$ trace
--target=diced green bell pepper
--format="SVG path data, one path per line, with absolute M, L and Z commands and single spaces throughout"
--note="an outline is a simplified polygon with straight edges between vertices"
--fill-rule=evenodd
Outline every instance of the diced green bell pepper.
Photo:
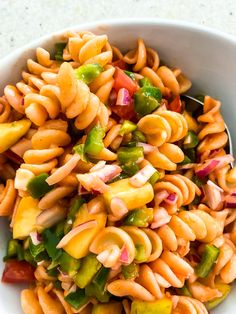
M 105 132 L 103 128 L 99 125 L 96 125 L 90 130 L 87 136 L 87 137 L 84 148 L 84 152 L 95 156 L 100 153 L 103 148 L 104 148 L 103 139 Z
M 192 297 L 192 296 L 189 290 L 185 284 L 183 287 L 176 289 L 179 296 L 180 295 L 187 296 L 188 297 Z
M 21 244 L 16 240 L 12 239 L 10 240 L 9 240 L 7 248 L 7 253 L 5 257 L 4 256 L 4 261 L 5 261 L 11 258 L 16 257 L 18 261 L 24 260 L 24 250 Z
M 59 42 L 55 44 L 55 52 L 54 56 L 55 60 L 59 61 L 63 61 L 63 51 L 66 46 L 66 43 L 64 42 Z
M 136 279 L 134 278 L 138 277 L 139 273 L 139 268 L 137 264 L 133 263 L 132 263 L 128 265 L 123 265 L 122 268 L 122 273 L 125 279 L 127 280 L 132 279 Z
M 147 141 L 145 136 L 141 131 L 137 130 L 136 129 L 133 133 L 133 137 L 132 138 L 134 141 L 146 143 Z
M 30 237 L 29 242 L 29 250 L 35 261 L 37 262 L 41 261 L 44 257 L 45 247 L 43 242 L 39 243 L 38 245 L 34 245 Z
M 46 250 L 49 256 L 52 260 L 53 261 L 58 261 L 62 253 L 62 249 L 57 249 L 56 247 L 60 240 L 60 238 L 53 233 L 50 229 L 45 229 L 42 234 L 43 238 L 43 242 Z
M 194 163 L 196 160 L 196 153 L 194 148 L 190 148 L 188 149 L 184 149 L 184 154 L 190 159 L 191 163 Z
M 123 136 L 124 135 L 132 132 L 137 129 L 137 125 L 132 122 L 128 120 L 125 120 L 122 124 L 120 129 L 119 134 Z
M 62 271 L 67 273 L 71 276 L 74 276 L 80 267 L 81 262 L 80 261 L 80 260 L 74 258 L 68 254 L 64 251 L 63 251 L 59 259 L 59 261 L 60 267 Z
M 142 87 L 135 93 L 134 98 L 134 106 L 135 110 L 139 115 L 143 116 L 148 114 L 152 112 L 161 105 L 160 104 L 160 103 L 162 96 L 160 89 L 152 86 L 147 86 L 147 85 Z
M 190 158 L 189 157 L 185 155 L 184 158 L 184 159 L 180 164 L 180 165 L 184 165 L 188 164 L 192 162 Z
M 199 178 L 197 176 L 193 176 L 192 179 L 192 180 L 198 187 L 202 187 L 203 186 L 205 182 L 204 182 Z
M 161 175 L 159 171 L 155 171 L 157 172 L 153 172 L 155 173 L 150 177 L 149 182 L 153 185 L 160 179 Z
M 96 298 L 99 302 L 108 302 L 110 298 L 110 295 L 107 291 L 103 290 L 103 291 L 98 290 L 96 286 L 92 283 L 89 283 L 85 288 L 85 293 L 88 297 L 92 297 Z
M 92 280 L 96 273 L 98 272 L 102 265 L 101 264 L 97 259 L 95 254 L 90 254 L 88 255 L 82 259 L 81 266 L 77 273 L 74 277 L 74 280 L 76 284 L 79 288 L 83 288 L 89 284 Z
M 92 281 L 93 283 L 99 291 L 103 292 L 105 287 L 105 285 L 107 281 L 110 270 L 109 268 L 102 267 L 97 273 Z
M 87 162 L 88 160 L 85 153 L 85 144 L 77 144 L 79 145 L 75 145 L 73 148 L 74 152 L 77 154 L 79 154 L 82 161 Z
M 135 77 L 135 73 L 130 71 L 124 70 L 124 73 L 128 76 L 133 80 L 137 79 Z
M 138 165 L 134 162 L 130 162 L 126 164 L 121 166 L 122 169 L 125 174 L 129 177 L 130 177 L 137 173 L 140 169 Z
M 124 224 L 138 227 L 147 227 L 149 223 L 153 220 L 153 210 L 152 208 L 148 208 L 145 207 L 138 209 L 130 211 L 130 212 L 126 218 L 125 219 Z
M 184 140 L 184 143 L 183 144 L 185 149 L 188 149 L 193 148 L 197 146 L 199 142 L 198 138 L 195 132 L 191 130 L 189 130 Z
M 141 263 L 146 261 L 146 252 L 145 252 L 146 250 L 144 245 L 140 244 L 136 244 L 135 247 L 136 250 L 135 259 L 137 262 Z
M 209 274 L 218 258 L 220 251 L 216 246 L 207 244 L 205 247 L 203 255 L 201 261 L 198 265 L 196 269 L 196 274 L 201 278 L 206 278 Z
M 32 197 L 37 199 L 43 196 L 47 193 L 53 189 L 53 186 L 49 186 L 45 179 L 47 179 L 49 175 L 47 173 L 43 173 L 36 176 L 29 181 L 27 185 L 27 190 Z
M 82 290 L 78 290 L 74 292 L 69 293 L 64 299 L 74 308 L 78 310 L 80 308 L 84 305 L 89 301 L 89 297 L 85 295 L 85 291 L 84 289 Z
M 139 85 L 140 87 L 149 86 L 153 86 L 148 78 L 145 77 L 139 80 Z
M 75 221 L 76 215 L 81 206 L 84 204 L 85 200 L 83 198 L 79 197 L 74 199 L 71 206 L 70 207 L 64 227 L 64 232 L 65 234 L 69 232 L 72 228 L 73 222 Z
M 92 64 L 86 64 L 81 66 L 75 70 L 76 76 L 77 79 L 81 80 L 87 84 L 89 84 L 95 80 L 103 71 L 103 69 L 101 65 L 96 63 Z
M 121 165 L 122 164 L 126 164 L 130 162 L 136 162 L 139 158 L 143 158 L 143 148 L 141 147 L 122 147 L 118 149 L 117 155 L 118 159 Z
M 140 301 L 138 300 L 134 300 L 131 305 L 131 313 L 129 314 L 171 314 L 172 310 L 172 303 L 171 299 L 166 298 L 162 298 L 162 299 L 151 302 Z
M 30 252 L 28 248 L 27 250 L 24 251 L 24 260 L 26 261 L 35 267 L 37 266 L 37 264 Z

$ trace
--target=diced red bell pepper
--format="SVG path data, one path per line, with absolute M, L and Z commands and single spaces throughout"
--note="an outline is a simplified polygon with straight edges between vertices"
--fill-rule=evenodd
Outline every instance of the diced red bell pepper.
M 2 277 L 2 282 L 9 283 L 29 283 L 35 280 L 34 273 L 34 267 L 27 262 L 25 261 L 10 260 L 6 262 L 4 271 Z
M 179 95 L 175 97 L 173 101 L 168 104 L 168 109 L 175 112 L 180 113 L 182 112 L 182 103 Z
M 124 71 L 117 67 L 116 68 L 116 69 L 114 77 L 115 80 L 113 88 L 115 89 L 117 93 L 122 88 L 126 88 L 129 92 L 130 96 L 132 97 L 133 95 L 138 89 L 139 88 L 137 83 L 124 73 Z

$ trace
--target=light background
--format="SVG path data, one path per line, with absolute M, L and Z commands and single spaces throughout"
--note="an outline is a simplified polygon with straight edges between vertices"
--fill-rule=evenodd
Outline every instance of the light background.
M 236 0 L 135 0 L 39 0 L 0 0 L 0 58 L 17 48 L 25 44 L 38 37 L 42 36 L 69 26 L 102 19 L 121 18 L 144 17 L 178 19 L 189 21 L 221 30 L 236 35 Z

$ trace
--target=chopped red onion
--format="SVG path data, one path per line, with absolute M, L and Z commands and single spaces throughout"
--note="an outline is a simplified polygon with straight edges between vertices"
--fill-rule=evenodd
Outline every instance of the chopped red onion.
M 155 199 L 155 206 L 157 206 L 163 202 L 168 196 L 169 194 L 167 190 L 162 190 L 164 191 L 161 191 L 155 194 L 154 201 Z
M 92 167 L 89 171 L 90 172 L 94 172 L 99 170 L 103 168 L 104 168 L 105 164 L 106 166 L 106 161 L 102 160 L 100 161 Z
M 218 162 L 220 161 L 212 159 L 214 160 L 212 160 L 206 161 L 204 164 L 197 168 L 196 168 L 195 172 L 198 177 L 201 178 L 208 176 L 211 172 L 215 170 L 217 165 L 220 163 Z
M 123 246 L 123 249 L 122 247 L 119 260 L 121 263 L 128 264 L 129 262 L 129 254 L 127 249 L 126 246 Z
M 208 180 L 207 183 L 208 185 L 213 187 L 214 188 L 218 189 L 219 191 L 223 193 L 225 191 L 213 182 L 210 180 Z
M 40 244 L 42 241 L 41 235 L 36 231 L 34 231 L 30 233 L 30 237 L 32 241 L 32 242 L 35 246 Z
M 119 91 L 117 96 L 116 105 L 123 106 L 130 105 L 131 101 L 131 98 L 129 92 L 126 88 L 121 88 Z
M 207 184 L 205 185 L 204 185 L 203 189 L 205 193 L 206 197 L 206 201 L 208 205 L 211 209 L 216 210 L 222 201 L 222 197 L 221 193 L 219 189 L 211 185 Z
M 142 147 L 143 147 L 143 150 L 144 154 L 147 154 L 152 152 L 156 150 L 157 148 L 155 146 L 148 144 L 140 142 L 139 143 L 138 141 L 137 146 Z
M 236 208 L 236 193 L 232 193 L 232 194 L 226 196 L 225 199 L 225 207 L 228 208 Z
M 176 203 L 178 198 L 176 194 L 174 193 L 170 193 L 164 201 L 168 204 L 173 205 Z
M 85 195 L 91 193 L 89 191 L 84 188 L 82 184 L 79 184 L 78 190 L 78 194 L 81 195 Z
M 140 170 L 133 176 L 129 179 L 130 184 L 135 187 L 140 187 L 144 185 L 151 177 L 156 171 L 156 170 L 153 166 L 148 164 Z

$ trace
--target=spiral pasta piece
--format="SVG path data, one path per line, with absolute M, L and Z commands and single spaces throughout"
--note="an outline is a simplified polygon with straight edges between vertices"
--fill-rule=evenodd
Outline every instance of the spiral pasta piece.
M 109 65 L 108 65 L 104 67 L 104 71 L 89 85 L 91 92 L 95 94 L 100 100 L 103 104 L 106 104 L 110 95 L 110 93 L 114 84 L 114 80 L 113 76 L 115 72 L 115 68 L 113 66 Z
M 107 126 L 110 113 L 103 103 L 99 99 L 96 95 L 90 92 L 89 88 L 86 84 L 81 81 L 76 79 L 75 75 L 71 66 L 67 63 L 63 63 L 60 68 L 58 76 L 58 83 L 60 90 L 60 101 L 63 109 L 65 113 L 68 118 L 75 118 L 75 125 L 77 129 L 81 130 L 86 128 L 94 122 L 100 122 L 101 126 L 105 128 Z
M 21 169 L 26 169 L 32 171 L 35 175 L 45 172 L 49 172 L 58 164 L 57 157 L 63 154 L 64 150 L 62 147 L 68 145 L 71 141 L 70 137 L 67 132 L 67 122 L 60 120 L 51 120 L 44 124 L 44 126 L 37 131 L 32 137 L 31 141 L 32 145 L 32 149 L 28 150 L 24 153 L 23 158 L 25 163 L 21 164 Z
M 197 240 L 201 242 L 207 243 L 212 241 L 216 238 L 218 233 L 219 227 L 216 221 L 212 216 L 207 213 L 200 210 L 192 210 L 188 211 L 182 211 L 177 215 L 173 215 L 169 223 L 163 226 L 158 229 L 158 234 L 162 240 L 163 244 L 168 250 L 173 251 L 177 251 L 179 244 L 179 239 L 183 239 L 188 242 Z M 189 251 L 185 252 L 185 256 Z
M 100 232 L 96 238 L 92 243 L 90 247 L 90 251 L 98 255 L 99 260 L 108 267 L 108 261 L 111 268 L 119 262 L 122 262 L 122 253 L 123 251 L 127 252 L 128 260 L 124 263 L 129 264 L 133 261 L 140 263 L 144 261 L 152 261 L 160 256 L 162 249 L 162 243 L 158 235 L 154 231 L 146 229 L 140 229 L 136 227 L 124 226 L 122 229 L 114 227 L 108 227 L 104 229 Z M 135 247 L 142 250 L 142 259 L 136 258 L 137 255 Z M 105 253 L 109 253 L 108 255 Z
M 184 281 L 190 277 L 194 272 L 193 268 L 182 258 L 178 255 L 169 251 L 164 251 L 160 257 L 154 261 L 149 264 L 149 266 L 152 270 L 156 277 L 157 281 L 160 286 L 164 284 L 165 286 L 167 282 L 169 286 L 172 286 L 178 288 L 182 287 L 184 285 Z
M 220 249 L 220 253 L 217 261 L 212 272 L 213 276 L 217 276 L 219 275 L 221 279 L 224 283 L 228 284 L 232 282 L 236 279 L 236 249 L 233 243 L 228 239 L 224 237 L 223 236 L 223 241 L 217 241 L 217 238 L 214 242 L 215 245 Z
M 15 202 L 17 195 L 16 190 L 14 187 L 14 180 L 10 179 L 8 179 L 5 186 L 1 185 L 0 186 L 0 192 L 1 190 L 0 199 L 0 216 L 7 216 L 12 215 Z
M 0 123 L 8 122 L 10 117 L 11 111 L 11 107 L 7 100 L 6 101 L 5 97 L 1 97 L 0 100 Z
M 159 147 L 165 143 L 173 143 L 183 138 L 187 133 L 188 128 L 187 123 L 184 117 L 180 114 L 175 112 L 169 111 L 159 111 L 154 114 L 147 115 L 139 120 L 138 125 L 139 130 L 145 134 L 149 144 Z
M 199 301 L 193 298 L 184 296 L 174 296 L 173 298 L 175 299 L 174 302 L 177 303 L 175 308 L 173 309 L 172 313 L 175 314 L 185 313 L 188 314 L 207 314 L 208 312 L 203 304 Z
M 175 174 L 177 175 L 165 175 L 163 179 L 159 182 L 158 182 L 154 185 L 154 189 L 155 193 L 165 190 L 169 193 L 172 194 L 172 193 L 176 195 L 177 197 L 176 205 L 178 209 L 182 206 L 183 206 L 191 204 L 195 197 L 195 195 L 200 195 L 201 193 L 200 189 L 198 188 L 196 184 L 191 181 L 191 180 L 184 176 L 179 174 Z
M 225 126 L 224 121 L 220 112 L 220 108 L 221 104 L 220 102 L 206 95 L 204 99 L 203 114 L 198 117 L 198 121 L 205 124 L 201 130 L 198 135 L 200 142 L 198 146 L 198 151 L 201 153 L 207 150 L 212 150 L 219 149 L 225 146 L 228 140 L 228 136 L 225 132 Z
M 94 63 L 98 63 L 102 66 L 104 66 L 112 60 L 112 52 L 109 48 L 108 41 L 108 37 L 105 35 L 99 35 L 97 36 L 91 33 L 77 33 L 70 37 L 69 38 L 68 43 L 64 51 L 63 57 L 65 61 L 71 59 L 82 64 Z

